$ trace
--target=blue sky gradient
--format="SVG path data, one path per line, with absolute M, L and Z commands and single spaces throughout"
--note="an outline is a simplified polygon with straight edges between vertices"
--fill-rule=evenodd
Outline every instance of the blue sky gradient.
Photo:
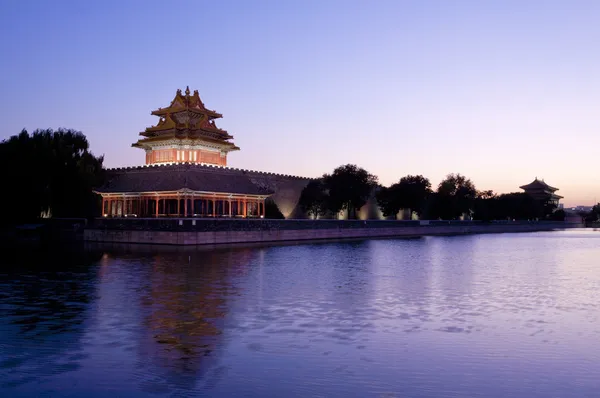
M 3 110 L 1 140 L 26 129 L 69 127 L 85 132 L 95 154 L 104 154 L 108 167 L 144 164 L 144 151 L 130 147 L 140 132 L 158 121 L 149 111 L 168 105 L 178 88 L 198 90 L 206 106 L 225 115 L 218 126 L 229 131 L 242 151 L 229 154 L 229 166 L 316 177 L 344 163 L 355 163 L 378 175 L 385 186 L 408 174 L 424 174 L 436 185 L 447 173 L 458 172 L 470 177 L 478 188 L 504 192 L 514 191 L 537 176 L 558 187 L 567 205 L 592 204 L 600 195 L 597 160 L 600 143 L 600 54 L 596 44 L 600 42 L 600 1 L 336 1 L 332 0 L 280 1 L 38 1 L 2 1 L 0 49 L 0 104 Z

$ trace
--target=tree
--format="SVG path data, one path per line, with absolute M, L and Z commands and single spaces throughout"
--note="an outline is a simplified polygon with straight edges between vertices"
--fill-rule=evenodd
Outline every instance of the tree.
M 284 216 L 275 202 L 271 198 L 267 198 L 265 201 L 265 218 L 270 219 L 282 219 L 286 218 Z
M 89 145 L 85 136 L 80 131 L 61 129 L 55 131 L 48 129 L 35 131 L 30 136 L 25 129 L 20 134 L 0 143 L 0 165 L 4 171 L 3 188 L 14 195 L 0 195 L 0 204 L 3 209 L 11 209 L 7 214 L 8 222 L 21 222 L 37 219 L 42 213 L 58 217 L 93 217 L 100 210 L 99 197 L 92 192 L 93 187 L 100 185 L 103 177 L 103 157 L 95 157 L 89 150 Z
M 327 210 L 327 201 L 328 197 L 323 179 L 316 179 L 310 181 L 302 191 L 299 200 L 299 205 L 305 213 L 316 219 L 318 217 L 324 215 Z
M 558 209 L 551 214 L 549 215 L 549 219 L 555 221 L 565 221 L 566 213 L 563 209 Z
M 499 195 L 497 200 L 495 213 L 497 219 L 533 220 L 541 218 L 543 214 L 541 203 L 526 193 L 522 192 L 518 192 Z
M 497 205 L 498 197 L 491 189 L 486 191 L 481 191 L 477 192 L 474 204 L 474 212 L 473 216 L 475 220 L 488 221 L 495 219 L 497 210 Z
M 423 212 L 426 201 L 431 193 L 431 184 L 428 179 L 420 175 L 413 176 L 409 175 L 400 179 L 400 180 L 397 186 L 397 193 L 399 197 L 399 202 L 400 208 L 410 209 L 415 212 L 420 216 Z
M 474 208 L 474 204 L 477 193 L 474 185 L 471 180 L 459 174 L 449 174 L 439 185 L 435 196 L 431 211 L 436 215 L 436 218 L 449 219 L 456 219 L 465 214 L 470 214 Z
M 368 200 L 373 190 L 377 185 L 378 178 L 365 170 L 355 165 L 349 164 L 335 169 L 331 175 L 326 174 L 323 178 L 328 195 L 327 206 L 329 210 L 335 214 L 342 210 L 348 210 L 349 218 L 356 218 L 356 211 L 360 209 Z
M 587 213 L 585 213 L 585 221 L 588 222 L 598 222 L 600 219 L 600 203 L 597 203 L 599 204 L 594 205 L 591 210 Z
M 394 184 L 388 188 L 382 188 L 377 194 L 377 200 L 380 208 L 385 216 L 394 216 L 402 209 L 410 209 L 421 216 L 424 210 L 427 199 L 431 193 L 431 184 L 428 179 L 420 175 L 413 176 L 410 175 L 402 177 L 398 183 Z
M 380 187 L 376 193 L 376 199 L 378 206 L 382 212 L 385 217 L 395 217 L 401 208 L 398 200 L 398 196 L 396 187 L 397 183 L 389 187 Z

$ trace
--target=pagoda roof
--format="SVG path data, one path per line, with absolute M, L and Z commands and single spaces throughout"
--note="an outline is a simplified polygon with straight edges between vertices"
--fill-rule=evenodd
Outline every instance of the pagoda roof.
M 140 133 L 140 135 L 149 136 L 154 133 L 167 132 L 174 130 L 182 130 L 203 131 L 221 136 L 224 139 L 230 139 L 234 137 L 230 135 L 226 131 L 217 127 L 213 121 L 206 117 L 203 117 L 195 123 L 194 122 L 178 123 L 172 118 L 170 114 L 162 116 L 157 125 L 145 129 L 145 131 Z
M 558 188 L 552 187 L 547 184 L 542 180 L 538 180 L 537 177 L 532 182 L 526 185 L 520 186 L 519 188 L 524 190 L 539 189 L 554 191 L 558 190 Z
M 248 175 L 242 170 L 192 164 L 188 163 L 156 166 L 107 170 L 107 183 L 94 191 L 101 193 L 143 193 L 188 191 L 211 193 L 269 196 L 272 192 L 253 183 Z
M 198 90 L 194 90 L 193 95 L 190 95 L 189 85 L 186 89 L 185 96 L 180 89 L 178 89 L 174 98 L 168 107 L 164 108 L 160 108 L 151 112 L 152 115 L 161 116 L 171 114 L 188 110 L 196 113 L 205 114 L 212 118 L 221 118 L 222 115 L 212 110 L 207 109 L 199 96 Z
M 162 134 L 157 136 L 153 136 L 141 139 L 131 145 L 134 147 L 143 147 L 145 144 L 158 143 L 162 141 L 177 140 L 196 140 L 224 148 L 228 148 L 230 151 L 241 150 L 236 145 L 223 139 L 218 139 L 213 137 L 196 134 L 194 131 L 185 131 L 172 131 L 166 134 Z

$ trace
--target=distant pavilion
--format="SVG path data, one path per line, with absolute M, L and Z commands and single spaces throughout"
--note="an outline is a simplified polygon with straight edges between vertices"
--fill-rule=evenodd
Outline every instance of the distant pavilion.
M 558 206 L 559 202 L 563 197 L 555 193 L 558 189 L 547 184 L 542 180 L 538 180 L 536 176 L 533 182 L 519 187 L 522 189 L 529 195 L 535 199 L 547 204 Z
M 179 89 L 168 107 L 156 110 L 151 113 L 160 118 L 157 125 L 146 129 L 139 134 L 143 137 L 132 146 L 146 151 L 146 166 L 108 170 L 106 184 L 94 191 L 102 196 L 102 216 L 107 217 L 159 217 L 163 216 L 196 217 L 265 217 L 265 200 L 274 192 L 252 181 L 251 175 L 242 170 L 226 168 L 228 152 L 239 150 L 231 141 L 232 136 L 216 126 L 215 120 L 223 116 L 205 107 L 196 90 L 192 95 L 188 87 L 184 94 Z

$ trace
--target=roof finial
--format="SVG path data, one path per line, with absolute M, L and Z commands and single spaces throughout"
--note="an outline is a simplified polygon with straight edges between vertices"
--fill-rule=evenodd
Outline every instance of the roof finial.
M 189 96 L 190 92 L 189 86 L 186 86 L 186 90 L 185 92 L 186 96 Z

